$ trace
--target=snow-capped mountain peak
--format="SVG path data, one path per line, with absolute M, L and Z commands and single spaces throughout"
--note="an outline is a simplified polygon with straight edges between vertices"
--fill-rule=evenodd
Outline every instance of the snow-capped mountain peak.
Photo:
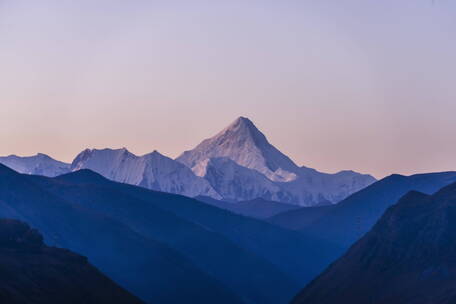
M 0 163 L 5 165 L 18 172 L 25 174 L 42 175 L 46 176 L 53 177 L 63 174 L 68 173 L 70 168 L 70 165 L 66 163 L 58 161 L 43 153 L 39 153 L 35 155 L 23 157 L 15 155 L 11 155 L 3 157 L 0 157 Z
M 247 141 L 252 141 L 257 147 L 267 146 L 269 143 L 267 139 L 263 133 L 257 128 L 251 120 L 245 117 L 239 117 L 232 123 L 218 134 L 215 136 L 220 141 L 227 140 L 225 141 L 236 140 L 239 142 L 244 140 Z
M 90 169 L 106 177 L 107 178 L 121 182 L 135 184 L 139 181 L 139 177 L 135 174 L 130 174 L 131 171 L 134 170 L 137 165 L 137 157 L 126 149 L 122 148 L 123 149 L 87 149 L 82 152 L 76 157 L 71 166 L 71 171 L 76 171 L 82 169 Z
M 202 142 L 192 150 L 184 152 L 177 160 L 192 169 L 195 174 L 206 178 L 218 193 L 231 199 L 237 196 L 239 200 L 245 199 L 247 194 L 258 195 L 262 198 L 266 194 L 279 201 L 307 206 L 330 202 L 335 203 L 375 181 L 373 177 L 359 174 L 355 172 L 343 171 L 336 174 L 328 174 L 306 167 L 299 167 L 288 157 L 273 146 L 262 132 L 256 127 L 252 121 L 244 117 L 240 117 L 227 127 L 214 136 Z M 261 174 L 257 176 L 242 168 L 253 170 Z M 267 184 L 260 176 L 264 175 L 272 184 Z M 227 159 L 233 161 L 238 167 L 229 163 Z
M 72 171 L 76 171 L 82 169 L 90 169 L 100 174 L 109 179 L 124 183 L 141 186 L 149 189 L 166 192 L 180 194 L 192 197 L 202 195 L 218 199 L 222 198 L 210 185 L 205 179 L 197 176 L 188 168 L 182 164 L 172 159 L 161 154 L 156 150 L 151 153 L 138 157 L 124 148 L 122 149 L 105 149 L 101 150 L 93 149 L 87 149 L 80 153 L 75 159 L 71 167 Z
M 11 156 L 0 158 L 0 162 L 22 173 L 55 176 L 83 169 L 90 169 L 111 180 L 140 186 L 153 190 L 185 195 L 192 197 L 202 196 L 232 201 L 241 201 L 259 198 L 304 206 L 312 206 L 324 203 L 335 203 L 376 181 L 372 176 L 364 175 L 351 171 L 344 171 L 334 174 L 323 173 L 311 168 L 297 166 L 291 159 L 274 147 L 252 121 L 245 117 L 239 117 L 227 127 L 212 137 L 203 141 L 192 150 L 184 152 L 181 156 L 174 160 L 155 150 L 149 154 L 138 156 L 130 152 L 126 148 L 116 149 L 86 149 L 75 158 L 71 165 L 56 161 L 43 153 L 30 157 Z
M 298 167 L 293 161 L 270 144 L 265 135 L 254 125 L 252 121 L 244 117 L 239 117 L 226 128 L 211 138 L 205 140 L 201 143 L 193 150 L 185 152 L 176 159 L 192 169 L 199 163 L 209 158 L 218 157 L 226 157 L 245 167 L 256 170 L 263 174 L 271 180 L 283 182 L 292 180 L 296 178 L 295 173 L 299 171 Z
M 239 165 L 231 159 L 224 157 L 206 159 L 197 166 L 198 173 L 206 179 L 211 185 L 225 200 L 234 201 L 245 201 L 260 198 L 268 200 L 274 200 L 278 201 L 288 195 L 282 191 L 281 188 L 262 174 L 255 170 L 244 167 Z

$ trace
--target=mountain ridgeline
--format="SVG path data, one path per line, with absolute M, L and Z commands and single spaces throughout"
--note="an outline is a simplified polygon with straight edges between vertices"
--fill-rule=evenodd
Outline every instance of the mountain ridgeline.
M 135 231 L 129 226 L 106 215 L 81 205 L 84 194 L 92 196 L 88 191 L 79 191 L 77 196 L 61 197 L 53 193 L 62 183 L 58 180 L 38 176 L 22 175 L 0 164 L 0 218 L 8 218 L 17 219 L 25 222 L 42 233 L 46 244 L 67 249 L 86 256 L 92 264 L 117 283 L 147 303 L 175 303 L 191 299 L 203 303 L 218 300 L 220 296 L 225 303 L 243 303 L 234 293 L 228 290 L 213 278 L 196 267 L 187 259 L 175 250 L 158 241 L 147 237 Z M 119 200 L 113 199 L 116 195 L 107 193 L 104 200 L 106 204 Z M 96 179 L 89 176 L 83 182 L 89 184 Z M 179 293 L 175 293 L 175 287 L 179 285 Z M 94 207 L 98 205 L 95 201 L 91 201 Z M 160 215 L 159 211 L 151 213 Z M 133 206 L 133 200 L 129 200 Z
M 147 303 L 178 303 L 190 301 L 196 303 L 257 303 L 274 304 L 287 303 L 300 288 L 320 272 L 324 263 L 335 249 L 332 244 L 316 238 L 308 238 L 297 232 L 290 231 L 261 221 L 237 215 L 184 196 L 152 191 L 145 188 L 111 181 L 90 170 L 82 170 L 54 178 L 20 174 L 0 164 L 0 217 L 22 220 L 41 231 L 47 244 L 68 249 L 88 257 L 90 262 L 117 283 Z
M 64 249 L 54 248 L 46 246 L 40 233 L 22 222 L 16 220 L 0 219 L 0 260 L 1 264 L 0 279 L 0 302 L 11 304 L 36 303 L 36 304 L 63 303 L 109 304 L 114 303 L 137 304 L 142 303 L 139 299 L 124 290 L 88 263 L 86 258 Z
M 112 289 L 112 295 L 119 295 L 113 302 L 179 303 L 262 304 L 286 304 L 295 297 L 295 303 L 337 303 L 339 299 L 352 303 L 432 303 L 428 295 L 447 303 L 455 298 L 451 286 L 454 282 L 454 249 L 451 243 L 453 232 L 456 172 L 421 174 L 409 176 L 393 175 L 373 183 L 373 178 L 349 171 L 329 175 L 309 168 L 299 167 L 270 144 L 262 133 L 247 118 L 240 118 L 226 129 L 174 160 L 155 152 L 139 157 L 124 149 L 85 150 L 70 164 L 64 164 L 41 154 L 34 157 L 22 158 L 11 156 L 0 161 L 25 173 L 20 173 L 0 164 L 0 217 L 19 220 L 31 226 L 20 229 L 18 244 L 25 240 L 24 247 L 3 251 L 1 245 L 8 244 L 8 226 L 0 227 L 0 255 L 14 267 L 6 271 L 18 272 L 11 282 L 4 281 L 0 293 L 5 299 L 26 299 L 19 303 L 28 303 L 33 289 L 45 302 L 52 295 L 61 296 L 43 285 L 30 286 L 38 277 L 51 282 L 60 276 L 59 271 L 69 271 L 82 276 L 75 278 L 69 277 L 56 286 L 69 294 L 79 289 L 91 304 L 93 292 L 79 280 L 90 273 L 105 285 L 93 284 L 102 290 L 98 303 L 106 299 L 104 291 Z M 30 255 L 19 261 L 12 260 L 25 248 L 32 249 L 38 261 L 49 264 L 52 273 L 30 264 Z M 95 274 L 96 270 L 83 258 L 51 260 L 59 250 L 48 246 L 63 248 L 82 255 L 102 273 Z M 19 275 L 29 265 L 34 272 L 23 276 Z M 85 268 L 88 273 L 82 274 L 72 266 Z M 407 281 L 401 293 L 398 286 L 403 281 Z M 42 237 L 37 237 L 33 229 L 40 230 Z M 408 192 L 398 205 L 390 207 Z M 75 290 L 68 287 L 71 282 L 75 282 Z M 355 243 L 340 260 L 334 263 Z
M 387 209 L 409 191 L 419 191 L 428 194 L 432 194 L 442 188 L 456 181 L 456 172 L 442 172 L 438 173 L 419 174 L 408 176 L 404 176 L 396 174 L 387 177 L 350 196 L 336 205 L 297 209 L 288 211 L 269 218 L 268 221 L 277 225 L 311 235 L 317 235 L 323 239 L 330 241 L 338 245 L 342 248 L 347 248 L 371 229 Z
M 50 177 L 53 177 L 67 173 L 70 171 L 70 164 L 69 164 L 55 160 L 48 156 L 39 152 L 37 155 L 33 156 L 25 157 L 21 157 L 14 155 L 0 157 L 0 163 L 18 172 L 25 174 L 38 175 L 42 175 Z
M 87 149 L 80 153 L 70 165 L 60 162 L 42 154 L 29 157 L 20 157 L 13 155 L 0 158 L 0 162 L 21 173 L 42 175 L 51 177 L 83 169 L 90 169 L 112 180 L 144 187 L 148 189 L 193 197 L 202 196 L 225 201 L 236 202 L 260 199 L 304 206 L 311 206 L 337 203 L 353 193 L 376 181 L 371 175 L 364 175 L 351 171 L 344 171 L 334 174 L 321 173 L 313 169 L 298 166 L 292 160 L 269 143 L 265 135 L 247 118 L 241 117 L 213 137 L 205 140 L 192 150 L 185 152 L 175 160 L 165 156 L 156 151 L 142 156 L 136 156 L 125 149 Z
M 349 247 L 371 229 L 387 209 L 396 202 L 404 195 L 410 191 L 418 191 L 428 194 L 432 194 L 442 188 L 456 181 L 456 172 L 420 174 L 409 176 L 391 175 L 352 195 L 336 205 L 295 209 L 274 216 L 268 219 L 269 222 L 298 232 L 307 238 L 317 238 L 321 241 L 331 243 L 334 247 L 330 254 L 316 262 L 314 266 L 318 267 L 321 271 L 346 252 Z
M 397 204 L 389 208 L 369 233 L 351 247 L 345 255 L 334 263 L 322 274 L 304 289 L 294 300 L 294 304 L 317 304 L 341 303 L 357 303 L 396 304 L 403 303 L 416 304 L 439 303 L 443 304 L 456 303 L 456 221 L 456 184 L 451 184 L 433 195 L 413 191 L 404 196 Z

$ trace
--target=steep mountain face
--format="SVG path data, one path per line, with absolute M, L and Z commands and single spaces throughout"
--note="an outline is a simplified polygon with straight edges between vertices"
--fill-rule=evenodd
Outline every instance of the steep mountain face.
M 192 197 L 200 195 L 208 196 L 217 199 L 221 198 L 205 179 L 197 176 L 188 168 L 181 164 L 155 151 L 154 152 L 140 157 L 133 154 L 124 148 L 115 150 L 110 149 L 96 150 L 85 150 L 76 157 L 71 166 L 71 171 L 76 171 L 82 169 L 89 169 L 101 174 L 105 177 L 115 181 L 141 186 L 153 190 L 185 195 Z
M 288 194 L 284 192 L 281 188 L 262 174 L 255 170 L 244 167 L 239 165 L 230 159 L 225 157 L 207 159 L 199 164 L 194 168 L 197 175 L 204 177 L 224 200 L 235 202 L 241 200 L 252 200 L 257 198 L 261 198 L 267 200 L 280 201 L 285 198 Z
M 395 205 L 389 208 L 374 227 L 343 256 L 308 286 L 296 298 L 293 303 L 319 304 L 330 303 L 409 303 L 414 304 L 437 303 L 456 303 L 456 245 L 454 241 L 456 237 L 456 184 L 452 184 L 432 196 L 417 192 L 411 192 L 406 195 Z
M 431 194 L 443 187 L 456 181 L 456 172 L 444 172 L 440 173 L 423 174 L 408 176 L 393 175 L 383 179 L 364 189 L 352 195 L 343 201 L 336 205 L 308 208 L 302 208 L 285 212 L 268 219 L 269 222 L 286 228 L 298 231 L 306 237 L 317 237 L 324 241 L 333 243 L 335 247 L 331 254 L 315 263 L 315 267 L 319 267 L 321 271 L 345 252 L 350 246 L 371 229 L 388 207 L 396 202 L 408 192 L 414 190 Z
M 176 159 L 190 168 L 198 175 L 205 177 L 224 199 L 241 201 L 260 198 L 298 205 L 307 206 L 336 203 L 376 181 L 371 175 L 364 175 L 351 171 L 343 171 L 336 174 L 325 174 L 309 168 L 297 166 L 293 161 L 270 144 L 266 138 L 248 118 L 240 117 L 220 133 L 211 138 L 205 140 L 191 151 L 186 151 Z M 261 174 L 264 178 L 259 175 L 239 168 L 246 168 Z M 228 159 L 234 162 L 238 167 L 227 161 Z
M 296 232 L 286 230 L 264 222 L 237 215 L 184 196 L 152 191 L 145 188 L 113 182 L 89 170 L 82 170 L 54 178 L 39 176 L 22 175 L 0 165 L 0 217 L 17 218 L 42 231 L 46 244 L 69 249 L 87 256 L 94 265 L 120 285 L 149 303 L 182 303 L 190 299 L 196 303 L 237 303 L 286 304 L 301 287 L 321 271 L 319 265 L 335 250 L 332 244 L 313 238 L 307 238 Z M 177 285 L 179 292 L 175 292 Z
M 249 251 L 275 265 L 278 269 L 298 282 L 307 282 L 322 270 L 321 265 L 322 261 L 326 261 L 330 256 L 339 251 L 331 242 L 323 241 L 317 236 L 305 236 L 299 233 L 282 229 L 264 222 L 237 215 L 186 197 L 150 191 L 144 188 L 123 184 L 117 184 L 118 189 L 124 194 L 146 202 L 150 205 L 173 214 L 179 218 L 187 220 L 208 230 L 221 235 L 245 250 Z M 271 292 L 276 293 L 281 280 L 271 277 L 277 286 Z M 243 266 L 244 272 L 249 268 L 247 264 Z M 268 295 L 268 302 L 273 301 Z
M 335 249 L 332 244 L 312 237 L 307 238 L 298 233 L 279 228 L 261 221 L 237 215 L 190 198 L 159 192 L 150 191 L 145 188 L 111 182 L 94 177 L 78 177 L 83 172 L 76 172 L 53 179 L 58 182 L 56 186 L 42 185 L 60 197 L 72 198 L 73 202 L 122 222 L 135 231 L 149 238 L 156 239 L 177 250 L 191 260 L 195 265 L 209 273 L 232 290 L 248 303 L 288 303 L 296 289 L 296 285 L 305 284 L 322 270 L 319 265 L 329 257 Z M 40 177 L 32 178 L 44 180 L 46 185 L 50 180 Z M 69 183 L 68 187 L 60 187 L 61 183 Z M 92 185 L 87 184 L 87 180 L 93 181 Z
M 210 275 L 200 269 L 175 249 L 158 240 L 140 233 L 125 223 L 95 209 L 98 204 L 89 191 L 76 191 L 73 196 L 60 196 L 55 193 L 61 186 L 61 181 L 39 176 L 22 175 L 0 164 L 0 217 L 17 219 L 26 222 L 43 233 L 46 244 L 71 250 L 84 255 L 99 269 L 117 283 L 143 300 L 149 303 L 181 303 L 191 299 L 198 303 L 244 303 L 235 294 Z M 117 200 L 116 192 L 110 195 L 106 194 L 104 204 L 114 205 Z M 158 218 L 167 216 L 164 212 L 156 208 L 148 210 Z M 83 184 L 93 183 L 95 179 L 90 177 L 81 179 Z M 130 199 L 121 200 L 126 211 L 129 207 Z M 88 205 L 82 205 L 81 201 L 90 201 Z M 110 182 L 100 177 L 96 179 Z M 174 292 L 179 285 L 179 292 Z M 42 180 L 51 182 L 43 183 Z M 89 208 L 92 203 L 94 208 Z M 138 218 L 142 215 L 137 213 Z
M 234 161 L 240 165 L 258 171 L 273 181 L 278 181 L 282 182 L 294 180 L 299 167 L 289 158 L 282 153 L 269 143 L 265 136 L 261 133 L 248 118 L 240 117 L 229 126 L 213 137 L 205 140 L 192 150 L 184 152 L 177 160 L 191 168 L 195 167 L 201 162 L 209 158 L 218 157 L 226 157 Z
M 237 244 L 208 226 L 194 221 L 192 217 L 186 218 L 180 217 L 169 211 L 162 210 L 161 205 L 184 205 L 199 212 L 228 225 L 238 217 L 217 208 L 211 207 L 186 197 L 149 191 L 143 188 L 112 182 L 89 170 L 82 170 L 56 178 L 52 180 L 41 177 L 32 177 L 35 183 L 45 188 L 55 195 L 82 207 L 115 220 L 127 226 L 134 231 L 150 239 L 157 240 L 175 250 L 187 258 L 197 267 L 235 293 L 246 303 L 266 303 L 270 304 L 287 303 L 299 288 L 298 282 L 278 267 L 263 257 Z M 246 219 L 247 227 L 243 228 L 238 225 L 239 233 L 249 233 L 255 235 L 255 226 L 256 222 Z M 150 197 L 135 198 L 136 192 L 141 192 L 149 193 Z M 287 238 L 289 232 L 283 231 L 282 238 Z M 250 241 L 254 244 L 259 242 L 253 236 Z M 268 243 L 274 240 L 266 238 Z M 126 193 L 127 189 L 133 193 Z
M 329 205 L 337 203 L 341 201 L 350 195 L 368 186 L 376 181 L 372 176 L 360 174 L 352 171 L 344 171 L 334 174 L 330 174 L 322 173 L 310 168 L 301 167 L 298 173 L 298 178 L 290 182 L 278 184 L 287 195 L 280 201 L 293 204 L 297 201 L 300 205 L 309 207 L 323 205 Z
M 233 202 L 251 200 L 259 198 L 265 200 L 304 206 L 312 206 L 337 203 L 351 194 L 373 183 L 375 179 L 369 175 L 364 175 L 351 171 L 343 171 L 336 174 L 325 174 L 309 168 L 297 166 L 292 160 L 269 143 L 264 134 L 259 131 L 249 119 L 241 117 L 215 136 L 204 141 L 193 150 L 185 152 L 175 160 L 155 152 L 142 156 L 137 156 L 124 149 L 85 150 L 78 155 L 70 165 L 56 161 L 42 154 L 32 157 L 21 158 L 14 156 L 0 158 L 0 162 L 22 173 L 41 175 L 52 177 L 82 169 L 89 169 L 99 173 L 105 177 L 115 181 L 141 186 L 153 190 L 183 195 L 191 197 L 204 196 Z
M 410 176 L 394 175 L 389 176 L 354 194 L 336 205 L 326 207 L 310 208 L 302 208 L 297 210 L 293 210 L 273 217 L 268 221 L 289 229 L 293 229 L 313 235 L 317 235 L 322 238 L 338 244 L 343 248 L 347 248 L 368 231 L 369 231 L 385 211 L 391 205 L 408 192 L 413 190 L 431 194 L 443 187 L 456 181 L 456 172 L 445 172 L 441 173 L 419 174 Z
M 0 302 L 13 304 L 26 303 L 35 303 L 39 304 L 52 303 L 85 303 L 89 304 L 104 303 L 142 303 L 140 300 L 121 288 L 88 263 L 86 258 L 73 253 L 67 250 L 49 247 L 44 244 L 42 236 L 35 230 L 30 228 L 27 224 L 14 220 L 0 219 L 0 260 L 1 264 L 0 279 Z
M 14 155 L 0 157 L 0 164 L 3 164 L 18 172 L 25 174 L 43 175 L 44 176 L 53 177 L 67 173 L 70 171 L 70 164 L 64 163 L 53 159 L 47 155 L 40 153 L 34 156 L 25 157 L 21 157 Z

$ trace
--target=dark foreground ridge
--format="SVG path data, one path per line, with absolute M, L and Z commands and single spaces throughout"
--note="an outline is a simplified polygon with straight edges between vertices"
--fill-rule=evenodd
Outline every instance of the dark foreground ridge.
M 437 303 L 456 303 L 456 214 L 456 184 L 451 184 L 433 195 L 428 195 L 414 191 L 408 193 L 397 204 L 390 207 L 369 233 L 351 247 L 349 251 L 302 291 L 295 299 L 294 304 L 354 303 L 405 303 L 414 304 Z
M 19 303 L 34 303 L 38 304 L 61 303 L 84 303 L 88 304 L 111 303 L 141 303 L 141 301 L 117 285 L 88 263 L 87 259 L 68 250 L 55 248 L 44 245 L 42 235 L 36 230 L 32 229 L 26 224 L 16 220 L 0 219 L 0 303 L 14 304 Z

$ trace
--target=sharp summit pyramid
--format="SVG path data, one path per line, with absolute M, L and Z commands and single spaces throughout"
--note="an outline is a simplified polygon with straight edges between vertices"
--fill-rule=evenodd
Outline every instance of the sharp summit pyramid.
M 351 171 L 346 171 L 335 174 L 326 174 L 313 169 L 298 166 L 286 155 L 274 147 L 252 121 L 245 117 L 239 117 L 227 127 L 214 136 L 203 141 L 192 150 L 185 152 L 175 160 L 161 154 L 156 151 L 142 156 L 137 156 L 125 149 L 87 149 L 80 153 L 71 164 L 62 163 L 40 154 L 33 157 L 22 157 L 12 156 L 0 158 L 0 162 L 22 173 L 49 176 L 55 176 L 83 169 L 90 169 L 111 180 L 136 185 L 154 190 L 184 195 L 191 197 L 203 196 L 215 199 L 234 202 L 253 200 L 257 198 L 303 206 L 336 203 L 376 181 L 371 175 L 364 175 Z
M 214 189 L 225 198 L 230 191 L 229 198 L 236 197 L 240 200 L 249 200 L 259 197 L 265 199 L 306 206 L 311 206 L 320 204 L 335 203 L 345 198 L 349 195 L 367 186 L 376 180 L 370 175 L 364 175 L 351 171 L 335 174 L 322 173 L 312 169 L 296 165 L 290 158 L 273 146 L 250 119 L 243 117 L 239 117 L 227 127 L 214 136 L 203 141 L 192 150 L 184 152 L 176 160 L 191 168 L 196 175 L 203 177 L 209 181 Z M 237 164 L 238 168 L 226 161 L 221 161 L 222 158 L 228 159 Z M 219 168 L 216 164 L 222 164 L 224 168 Z M 264 181 L 265 176 L 271 183 Z M 249 173 L 248 170 L 255 171 Z
M 192 150 L 184 152 L 177 160 L 191 168 L 193 168 L 202 161 L 209 158 L 220 157 L 226 157 L 234 161 L 240 165 L 260 172 L 273 181 L 282 182 L 290 181 L 296 179 L 299 168 L 292 160 L 269 143 L 265 135 L 256 127 L 252 121 L 244 117 L 239 117 L 225 129 L 213 137 L 205 140 Z

